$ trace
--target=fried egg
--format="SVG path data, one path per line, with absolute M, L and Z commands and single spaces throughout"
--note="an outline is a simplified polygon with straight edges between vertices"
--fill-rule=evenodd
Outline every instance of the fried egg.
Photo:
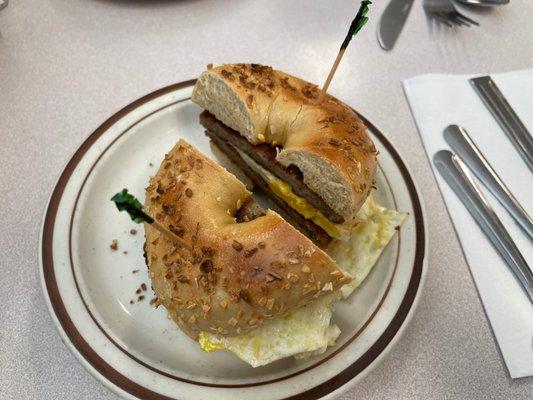
M 203 350 L 210 352 L 225 349 L 229 350 L 254 367 L 265 365 L 277 360 L 288 357 L 310 352 L 323 353 L 329 345 L 333 345 L 340 332 L 337 326 L 330 324 L 332 313 L 331 303 L 335 296 L 331 294 L 322 297 L 300 308 L 293 310 L 283 317 L 279 317 L 260 327 L 246 334 L 232 337 L 224 337 L 202 331 L 199 336 L 199 343 Z
M 331 294 L 322 297 L 281 317 L 277 318 L 246 334 L 232 337 L 225 337 L 203 331 L 199 335 L 199 342 L 202 349 L 208 352 L 226 349 L 254 367 L 265 365 L 280 359 L 292 356 L 300 359 L 325 352 L 328 346 L 333 346 L 340 333 L 339 327 L 331 323 L 332 304 L 338 294 Z M 342 269 L 353 277 L 353 281 L 343 286 L 341 292 L 344 298 L 348 297 L 366 277 L 406 216 L 406 214 L 380 206 L 369 196 L 358 214 L 360 221 L 348 241 L 334 241 L 326 250 Z
M 361 221 L 355 228 L 348 241 L 344 242 L 338 241 L 331 242 L 326 252 L 335 260 L 342 270 L 351 275 L 353 280 L 341 287 L 341 293 L 345 299 L 359 286 L 368 275 L 386 246 L 390 241 L 398 228 L 406 217 L 407 214 L 383 207 L 376 203 L 370 195 L 361 208 L 358 213 L 358 217 Z

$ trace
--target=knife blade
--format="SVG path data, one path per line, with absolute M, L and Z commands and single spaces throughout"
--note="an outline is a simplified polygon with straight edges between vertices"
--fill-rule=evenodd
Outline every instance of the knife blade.
M 391 0 L 385 9 L 379 21 L 377 33 L 379 45 L 386 50 L 392 49 L 404 25 L 414 0 Z

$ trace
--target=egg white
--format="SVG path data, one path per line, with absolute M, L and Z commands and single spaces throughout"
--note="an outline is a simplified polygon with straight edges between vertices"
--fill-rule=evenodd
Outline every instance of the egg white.
M 370 195 L 358 213 L 358 217 L 361 221 L 355 228 L 348 241 L 335 241 L 331 243 L 327 250 L 328 254 L 335 260 L 342 270 L 351 275 L 353 280 L 342 287 L 341 290 L 343 297 L 346 298 L 362 283 L 376 263 L 381 254 L 394 235 L 396 231 L 408 214 L 383 207 L 376 203 Z
M 329 325 L 332 313 L 331 303 L 335 296 L 331 294 L 322 297 L 300 308 L 293 310 L 283 317 L 279 317 L 264 325 L 246 334 L 232 337 L 223 337 L 207 332 L 202 332 L 199 339 L 200 345 L 204 350 L 213 351 L 224 349 L 230 350 L 240 358 L 254 367 L 265 365 L 277 360 L 291 356 L 309 352 L 324 352 L 329 345 L 333 345 L 340 332 L 336 325 Z
M 201 331 L 199 338 L 200 346 L 206 351 L 229 350 L 241 359 L 254 367 L 262 366 L 283 358 L 294 356 L 300 359 L 325 352 L 328 346 L 333 346 L 341 331 L 336 325 L 331 323 L 332 303 L 338 295 L 334 293 L 322 297 L 281 317 L 275 319 L 244 335 L 229 337 L 224 337 Z M 366 277 L 406 216 L 406 214 L 380 206 L 370 196 L 358 213 L 358 217 L 361 221 L 354 230 L 348 241 L 334 241 L 326 250 L 342 269 L 353 277 L 352 281 L 341 288 L 342 297 L 347 298 Z

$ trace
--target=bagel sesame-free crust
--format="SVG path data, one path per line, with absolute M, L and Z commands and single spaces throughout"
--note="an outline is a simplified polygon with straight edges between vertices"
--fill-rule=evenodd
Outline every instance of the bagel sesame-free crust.
M 154 290 L 159 300 L 168 310 L 169 315 L 188 335 L 195 338 L 200 331 L 216 332 L 223 335 L 237 335 L 257 327 L 267 320 L 279 316 L 312 300 L 337 289 L 350 280 L 330 257 L 273 211 L 247 222 L 237 223 L 234 216 L 251 194 L 239 180 L 181 139 L 166 156 L 146 190 L 145 209 L 150 215 L 190 244 L 192 252 L 172 242 L 146 224 L 146 255 Z
M 377 162 L 377 152 L 374 145 L 366 133 L 366 129 L 362 121 L 352 109 L 330 95 L 326 95 L 319 101 L 320 90 L 310 83 L 271 68 L 255 64 L 229 64 L 209 69 L 201 74 L 194 88 L 192 100 L 208 111 L 224 124 L 240 133 L 252 144 L 265 143 L 282 147 L 275 160 L 286 166 L 295 165 L 302 172 L 304 183 L 325 201 L 329 207 L 344 218 L 348 224 L 356 222 L 356 213 L 366 199 L 373 183 Z

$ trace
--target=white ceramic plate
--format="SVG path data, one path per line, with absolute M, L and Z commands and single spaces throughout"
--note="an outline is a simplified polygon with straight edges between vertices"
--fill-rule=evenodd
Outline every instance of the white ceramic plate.
M 51 196 L 43 224 L 40 247 L 41 255 L 41 275 L 46 301 L 63 340 L 84 366 L 108 387 L 127 398 L 158 399 L 313 399 L 332 396 L 345 389 L 366 371 L 391 345 L 401 332 L 413 310 L 423 281 L 426 246 L 424 219 L 420 199 L 406 166 L 392 146 L 380 132 L 367 121 L 368 130 L 380 152 L 375 198 L 379 203 L 410 214 L 367 279 L 348 300 L 337 305 L 333 319 L 343 332 L 335 345 L 324 354 L 305 361 L 285 359 L 264 367 L 252 368 L 227 351 L 205 354 L 195 342 L 186 337 L 167 317 L 164 308 L 155 309 L 148 304 L 153 295 L 150 289 L 142 294 L 147 297 L 138 303 L 135 291 L 142 283 L 150 284 L 142 253 L 143 236 L 142 228 L 133 224 L 125 214 L 118 213 L 109 198 L 116 192 L 125 187 L 141 198 L 150 175 L 155 173 L 164 155 L 179 138 L 184 138 L 210 157 L 214 158 L 198 120 L 200 109 L 190 101 L 193 80 L 159 90 L 132 103 L 105 122 L 82 144 L 65 168 Z M 111 239 L 118 239 L 119 250 L 110 250 Z M 140 230 L 135 236 L 129 233 L 131 227 Z

